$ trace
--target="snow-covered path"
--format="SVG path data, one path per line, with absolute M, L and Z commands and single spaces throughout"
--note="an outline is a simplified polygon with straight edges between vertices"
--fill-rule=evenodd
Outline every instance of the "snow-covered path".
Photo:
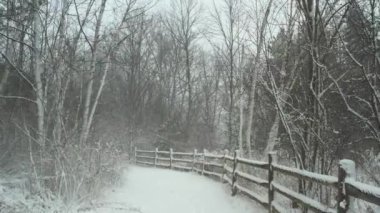
M 99 208 L 97 212 L 125 212 L 156 213 L 214 213 L 261 213 L 268 212 L 252 201 L 240 196 L 230 197 L 230 190 L 224 185 L 218 182 L 196 174 L 182 172 L 164 169 L 138 167 L 136 166 L 130 166 L 126 171 L 124 177 L 124 185 L 108 193 L 105 201 L 109 204 L 115 204 L 113 208 Z

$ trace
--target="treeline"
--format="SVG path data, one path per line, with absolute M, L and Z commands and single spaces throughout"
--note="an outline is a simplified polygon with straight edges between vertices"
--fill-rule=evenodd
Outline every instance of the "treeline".
M 378 185 L 380 180 L 374 173 L 380 146 L 379 82 L 380 66 L 380 3 L 376 0 L 313 1 L 309 0 L 266 0 L 260 1 L 226 0 L 207 3 L 195 0 L 173 0 L 169 2 L 158 2 L 139 0 L 65 0 L 58 1 L 18 0 L 0 0 L 0 43 L 1 47 L 0 74 L 0 100 L 1 166 L 7 165 L 14 153 L 23 153 L 26 160 L 31 163 L 31 176 L 33 180 L 63 194 L 75 194 L 77 178 L 93 183 L 105 164 L 127 152 L 135 145 L 183 149 L 238 149 L 246 156 L 257 157 L 260 153 L 278 150 L 280 156 L 291 160 L 297 167 L 328 175 L 332 170 L 333 162 L 344 157 L 354 158 Z M 77 176 L 70 180 L 59 175 L 63 173 Z M 306 190 L 306 183 L 300 183 L 300 190 Z

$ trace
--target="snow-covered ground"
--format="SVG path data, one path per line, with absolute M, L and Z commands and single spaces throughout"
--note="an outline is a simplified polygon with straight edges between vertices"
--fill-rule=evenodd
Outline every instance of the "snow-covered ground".
M 231 197 L 229 188 L 221 183 L 196 174 L 169 170 L 165 169 L 149 168 L 131 166 L 125 171 L 124 178 L 124 183 L 121 187 L 113 189 L 104 194 L 104 201 L 98 203 L 95 212 L 109 213 L 114 212 L 163 213 L 210 213 L 214 212 L 221 213 L 257 213 L 268 212 L 256 204 L 252 201 L 240 196 Z

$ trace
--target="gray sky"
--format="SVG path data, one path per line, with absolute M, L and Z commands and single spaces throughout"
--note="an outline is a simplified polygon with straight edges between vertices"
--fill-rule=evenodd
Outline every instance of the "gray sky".
M 120 23 L 122 16 L 126 7 L 125 0 L 108 0 L 106 10 L 104 15 L 103 24 L 103 29 L 110 29 L 114 28 L 116 24 Z M 212 19 L 210 15 L 211 11 L 214 11 L 214 1 L 222 15 L 225 13 L 221 11 L 223 6 L 224 0 L 198 0 L 198 1 L 202 6 L 202 15 L 200 19 L 199 27 L 204 28 L 211 32 L 211 31 L 216 32 L 217 27 L 215 27 L 215 20 Z M 153 6 L 147 13 L 153 14 L 158 13 L 165 14 L 165 11 L 170 11 L 171 6 L 170 3 L 173 0 L 139 0 L 139 5 L 145 5 L 147 4 Z M 205 49 L 209 50 L 212 48 L 210 42 L 211 40 L 213 44 L 220 44 L 222 41 L 220 31 L 216 34 L 207 34 L 208 39 L 205 38 L 204 35 L 199 36 L 197 43 Z M 85 31 L 88 32 L 88 36 L 91 38 L 93 35 L 94 24 L 89 23 L 86 27 Z M 82 15 L 84 15 L 87 4 L 81 4 L 78 12 Z M 249 33 L 254 33 L 256 28 L 254 23 L 249 23 L 250 27 L 248 28 L 251 32 Z M 52 4 L 59 5 L 62 0 L 51 0 Z M 101 0 L 96 0 L 94 7 L 95 9 L 100 4 Z M 252 48 L 254 48 L 254 41 L 249 41 L 247 45 L 252 45 Z M 71 6 L 70 11 L 71 14 L 75 14 L 75 10 Z M 85 0 L 75 0 L 79 3 Z M 250 38 L 254 38 L 256 37 L 251 35 Z M 278 3 L 282 1 L 283 0 L 278 0 Z M 89 20 L 94 20 L 93 17 Z M 263 11 L 258 12 L 261 14 Z M 248 1 L 246 2 L 253 3 Z
M 201 5 L 202 3 L 203 8 L 206 9 L 212 9 L 213 7 L 213 2 L 214 0 L 198 0 Z M 161 8 L 170 7 L 170 1 L 172 0 L 158 0 L 158 3 L 156 8 Z M 217 4 L 219 4 L 223 1 L 221 0 L 215 0 L 215 3 Z

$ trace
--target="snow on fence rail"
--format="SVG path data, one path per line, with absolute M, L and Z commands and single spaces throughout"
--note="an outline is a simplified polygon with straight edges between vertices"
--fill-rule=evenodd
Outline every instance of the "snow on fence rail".
M 231 186 L 233 196 L 239 192 L 243 194 L 267 208 L 269 212 L 277 212 L 281 213 L 286 212 L 286 208 L 282 207 L 279 203 L 274 200 L 274 194 L 278 193 L 303 206 L 315 212 L 326 213 L 346 213 L 350 208 L 350 196 L 380 206 L 380 188 L 366 184 L 358 182 L 354 180 L 355 172 L 355 163 L 350 160 L 341 160 L 339 163 L 339 169 L 337 177 L 319 174 L 300 169 L 283 166 L 274 162 L 275 157 L 275 153 L 268 153 L 268 162 L 250 160 L 245 158 L 239 157 L 238 151 L 234 151 L 234 156 L 225 155 L 218 155 L 207 153 L 204 149 L 203 153 L 198 153 L 196 149 L 192 152 L 173 152 L 173 148 L 168 151 L 160 151 L 156 148 L 154 151 L 148 150 L 139 150 L 135 147 L 135 163 L 158 167 L 191 171 L 217 178 Z M 328 186 L 337 190 L 337 205 L 334 209 L 310 198 L 303 194 L 294 191 L 274 181 L 274 172 L 282 174 Z M 256 168 L 267 170 L 268 175 L 266 180 L 239 170 L 237 164 L 242 164 Z M 239 184 L 239 179 L 245 180 L 267 189 L 267 196 L 260 195 L 250 190 Z M 214 168 L 220 172 L 207 170 L 207 168 Z M 232 164 L 232 168 L 227 164 Z M 222 162 L 214 162 L 218 160 Z

